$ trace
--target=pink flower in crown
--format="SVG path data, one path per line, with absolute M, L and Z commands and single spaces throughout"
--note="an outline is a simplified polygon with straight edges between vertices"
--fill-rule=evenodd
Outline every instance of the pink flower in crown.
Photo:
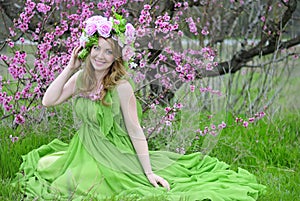
M 91 36 L 96 33 L 97 29 L 97 24 L 95 23 L 87 23 L 85 29 L 86 34 L 89 36 Z
M 111 33 L 110 33 L 112 30 L 113 23 L 110 21 L 105 20 L 107 21 L 102 21 L 97 24 L 97 30 L 100 36 L 105 37 L 103 38 L 107 38 L 110 37 Z
M 135 39 L 135 29 L 132 24 L 128 23 L 125 28 L 126 28 L 125 33 L 126 40 L 126 44 L 131 44 Z
M 122 57 L 124 61 L 129 61 L 131 57 L 133 57 L 135 53 L 134 52 L 131 46 L 127 45 L 122 49 Z

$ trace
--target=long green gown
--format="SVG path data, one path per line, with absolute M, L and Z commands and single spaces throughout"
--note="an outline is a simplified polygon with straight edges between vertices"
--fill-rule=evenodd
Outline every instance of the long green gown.
M 23 162 L 13 184 L 20 186 L 26 196 L 26 200 L 121 200 L 126 196 L 132 197 L 132 200 L 151 200 L 158 196 L 160 200 L 194 200 L 231 201 L 235 200 L 244 201 L 254 201 L 265 190 L 265 186 L 257 183 L 255 176 L 240 167 L 237 172 L 229 169 L 229 165 L 215 158 L 197 153 L 186 155 L 163 151 L 149 151 L 153 171 L 165 179 L 170 183 L 171 190 L 168 191 L 162 187 L 155 188 L 149 182 L 144 174 L 124 125 L 116 90 L 108 92 L 105 98 L 107 102 L 111 102 L 111 106 L 104 106 L 100 101 L 96 102 L 84 97 L 74 97 L 74 110 L 82 125 L 68 145 L 57 139 L 30 152 L 23 157 Z

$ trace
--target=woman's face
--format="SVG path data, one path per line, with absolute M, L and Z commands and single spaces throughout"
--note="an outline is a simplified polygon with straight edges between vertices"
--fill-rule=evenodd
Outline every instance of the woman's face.
M 105 71 L 111 66 L 115 59 L 114 56 L 112 47 L 110 43 L 104 39 L 100 37 L 98 41 L 98 45 L 94 45 L 91 49 L 90 57 L 91 63 L 94 69 L 99 72 L 104 71 Z

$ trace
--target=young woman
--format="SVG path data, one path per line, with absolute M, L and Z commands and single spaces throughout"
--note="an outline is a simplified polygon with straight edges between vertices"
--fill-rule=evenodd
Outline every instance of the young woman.
M 81 127 L 68 145 L 56 139 L 50 143 L 30 152 L 25 156 L 15 183 L 20 185 L 28 199 L 55 200 L 72 200 L 93 199 L 97 200 L 108 199 L 121 200 L 123 196 L 132 196 L 134 200 L 143 199 L 151 200 L 156 196 L 170 200 L 255 200 L 265 187 L 257 183 L 255 177 L 245 170 L 241 169 L 237 172 L 230 170 L 228 165 L 213 158 L 196 153 L 188 155 L 182 155 L 170 152 L 156 151 L 149 151 L 144 134 L 139 122 L 136 101 L 131 84 L 127 78 L 123 58 L 128 61 L 134 37 L 132 25 L 126 24 L 114 23 L 100 16 L 94 16 L 87 21 L 81 42 L 82 46 L 74 48 L 68 65 L 49 87 L 43 98 L 43 106 L 56 106 L 73 96 L 75 113 L 81 122 Z M 125 31 L 120 32 L 120 26 L 126 27 Z M 85 64 L 82 70 L 80 68 L 84 59 Z

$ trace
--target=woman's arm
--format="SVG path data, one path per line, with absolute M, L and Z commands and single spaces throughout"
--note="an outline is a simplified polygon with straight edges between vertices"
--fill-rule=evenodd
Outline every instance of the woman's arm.
M 63 102 L 73 95 L 75 91 L 75 87 L 77 78 L 79 72 L 78 72 L 73 75 L 72 74 L 81 66 L 81 62 L 79 60 L 77 55 L 81 48 L 79 47 L 75 47 L 72 53 L 71 58 L 67 66 L 62 72 L 50 85 L 46 91 L 43 98 L 42 103 L 45 106 L 52 106 L 57 105 Z
M 152 172 L 147 142 L 145 136 L 141 127 L 139 123 L 137 112 L 136 103 L 136 98 L 133 91 L 132 87 L 128 81 L 125 81 L 118 85 L 117 90 L 119 95 L 121 107 L 126 127 L 131 140 L 146 175 L 151 184 L 153 184 L 156 188 L 158 185 L 158 183 L 169 190 L 170 189 L 169 184 L 167 181 Z

